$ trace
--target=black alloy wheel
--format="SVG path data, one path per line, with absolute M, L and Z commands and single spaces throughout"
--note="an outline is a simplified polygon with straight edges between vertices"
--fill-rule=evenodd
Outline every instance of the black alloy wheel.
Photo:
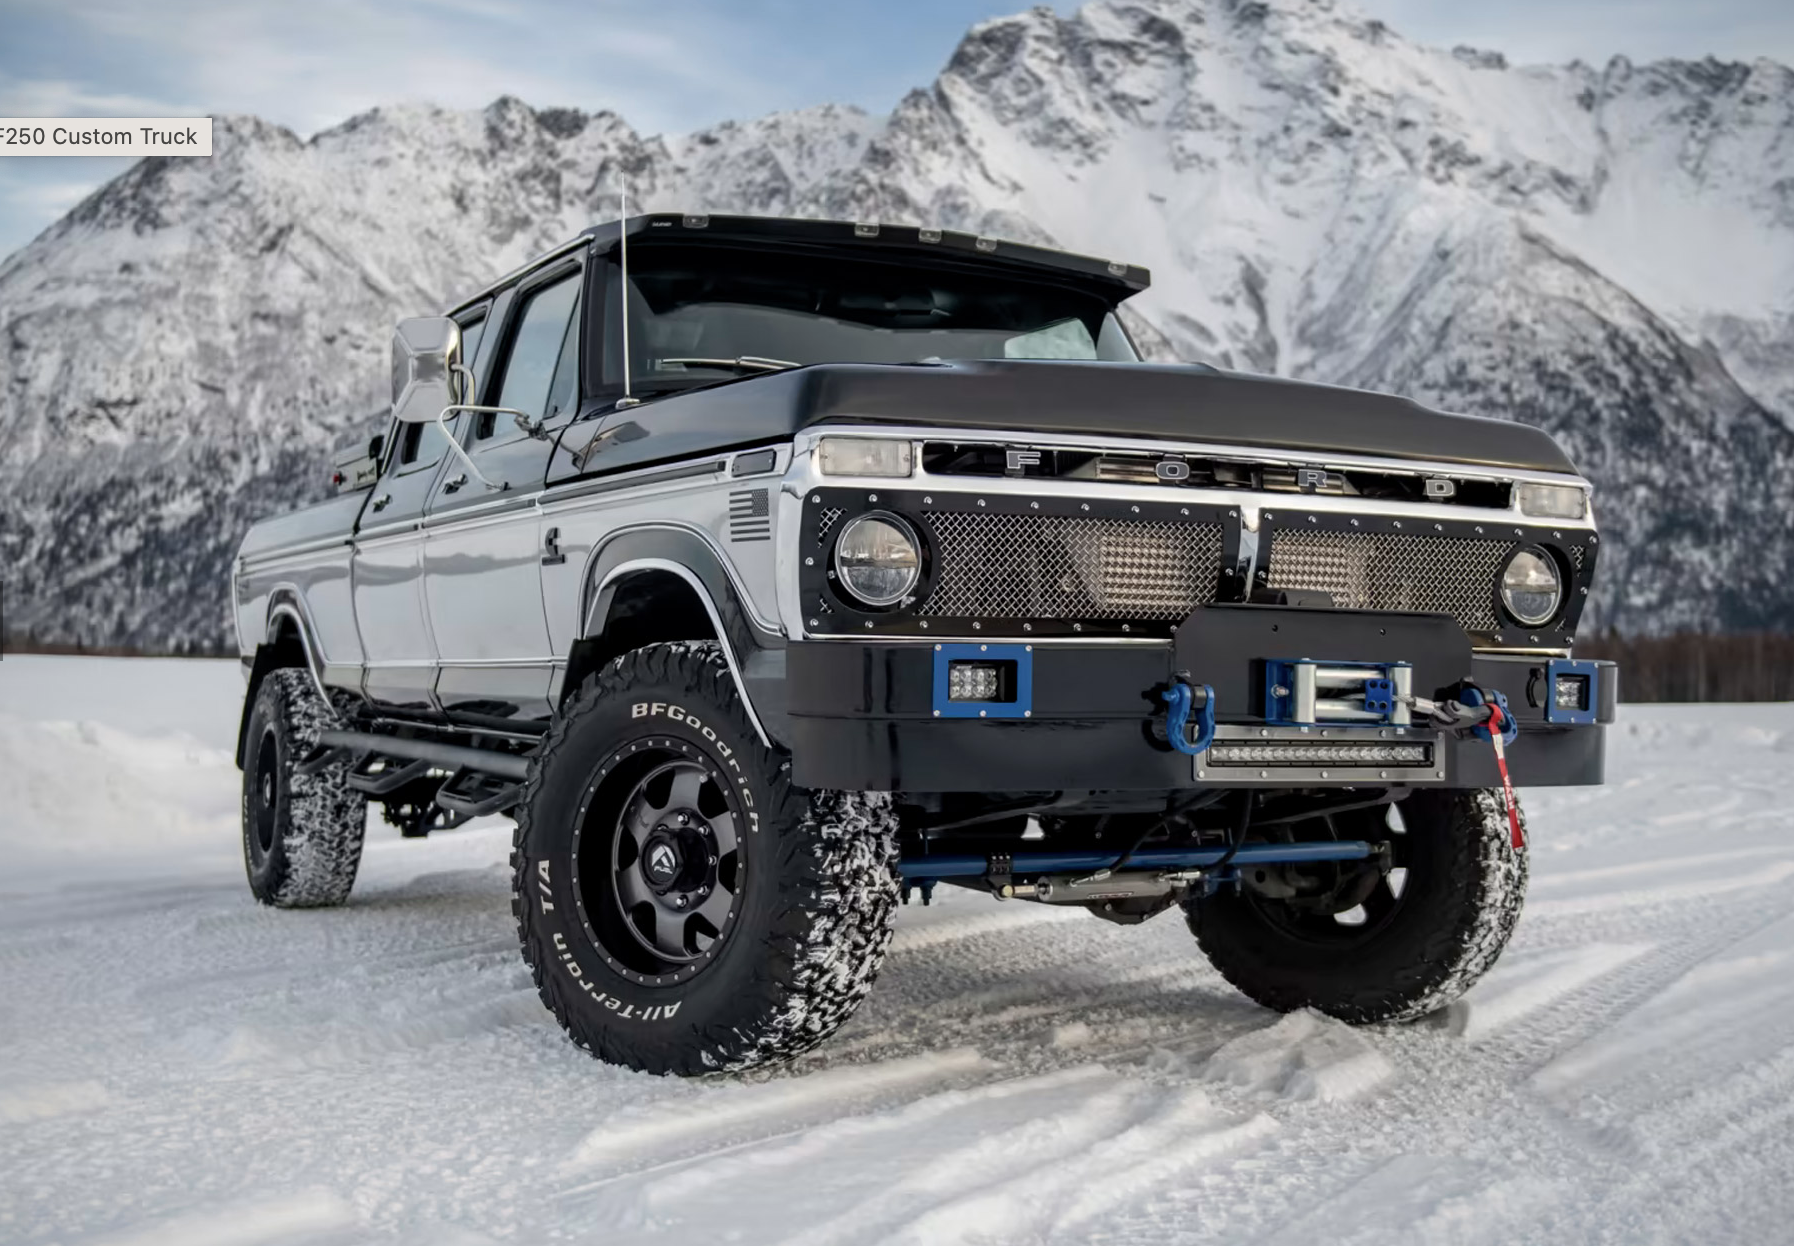
M 714 957 L 735 922 L 745 875 L 747 848 L 726 786 L 707 764 L 664 739 L 632 741 L 622 752 L 635 759 L 609 787 L 609 799 L 596 799 L 577 835 L 578 885 L 584 919 L 596 942 L 618 966 L 640 977 L 676 981 L 692 976 Z M 599 847 L 608 860 L 597 861 Z
M 254 767 L 249 786 L 252 792 L 246 812 L 257 847 L 262 855 L 270 854 L 274 848 L 279 810 L 279 789 L 281 785 L 281 758 L 275 726 L 271 721 L 264 726 L 255 756 Z
M 1322 876 L 1319 889 L 1294 897 L 1274 897 L 1252 887 L 1250 876 L 1241 896 L 1256 912 L 1259 919 L 1294 942 L 1334 948 L 1358 947 L 1372 942 L 1398 919 L 1409 871 L 1410 842 L 1400 809 L 1391 805 L 1328 818 L 1323 838 L 1359 839 L 1386 846 L 1386 855 L 1368 860 L 1310 864 L 1298 867 L 1305 875 Z

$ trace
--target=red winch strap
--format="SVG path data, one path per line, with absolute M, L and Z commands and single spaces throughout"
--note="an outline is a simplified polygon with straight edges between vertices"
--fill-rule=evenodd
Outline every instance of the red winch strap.
M 1512 785 L 1506 760 L 1503 736 L 1503 710 L 1491 700 L 1488 706 L 1490 713 L 1489 728 L 1498 769 L 1502 783 L 1505 808 L 1510 827 L 1512 848 L 1517 852 L 1525 847 L 1525 838 L 1519 818 L 1517 799 Z

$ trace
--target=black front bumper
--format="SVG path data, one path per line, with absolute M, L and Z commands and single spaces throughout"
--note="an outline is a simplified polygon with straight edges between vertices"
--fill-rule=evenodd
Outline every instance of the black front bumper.
M 1508 752 L 1513 781 L 1520 786 L 1594 785 L 1604 781 L 1604 724 L 1613 720 L 1616 685 L 1612 663 L 1602 664 L 1595 724 L 1568 726 L 1546 723 L 1545 659 L 1473 653 L 1462 631 L 1445 617 L 1234 605 L 1199 610 L 1171 641 L 1032 644 L 1031 698 L 1026 717 L 953 718 L 936 716 L 936 645 L 925 641 L 817 641 L 792 643 L 786 654 L 794 780 L 803 787 L 924 792 L 1008 792 L 1086 790 L 1169 790 L 1199 787 L 1195 763 L 1165 743 L 1162 692 L 1178 670 L 1215 689 L 1219 721 L 1247 725 L 1264 722 L 1263 671 L 1265 659 L 1318 658 L 1330 661 L 1412 662 L 1415 693 L 1431 697 L 1467 677 L 1480 687 L 1505 692 L 1521 733 Z M 1492 749 L 1486 741 L 1448 737 L 1439 741 L 1435 786 L 1483 788 L 1499 785 Z M 1305 786 L 1272 773 L 1265 786 Z

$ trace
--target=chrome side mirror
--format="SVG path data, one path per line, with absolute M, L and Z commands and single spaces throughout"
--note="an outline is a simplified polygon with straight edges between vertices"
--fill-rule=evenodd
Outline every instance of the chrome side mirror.
M 392 341 L 392 411 L 395 419 L 403 423 L 437 423 L 444 409 L 464 401 L 460 326 L 447 317 L 422 317 L 399 322 Z
M 448 427 L 449 419 L 463 411 L 500 410 L 470 406 L 464 399 L 474 391 L 473 375 L 461 360 L 461 336 L 459 324 L 446 317 L 421 317 L 399 322 L 392 343 L 393 418 L 401 423 L 435 423 L 441 428 L 447 447 L 483 487 L 491 492 L 508 488 L 508 483 L 491 481 L 479 469 Z

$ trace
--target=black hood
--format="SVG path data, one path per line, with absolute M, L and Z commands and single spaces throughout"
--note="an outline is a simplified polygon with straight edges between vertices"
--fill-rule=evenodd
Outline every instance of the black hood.
M 609 471 L 786 439 L 802 429 L 839 424 L 891 424 L 940 429 L 945 440 L 960 430 L 1014 431 L 1022 441 L 1030 432 L 1148 439 L 1264 448 L 1323 458 L 1335 453 L 1570 474 L 1576 469 L 1549 435 L 1529 425 L 1435 412 L 1406 399 L 1369 392 L 1225 372 L 1197 365 L 1039 361 L 970 361 L 914 365 L 820 364 L 658 397 L 623 412 L 610 412 L 614 398 L 594 402 L 615 434 L 586 470 Z M 550 470 L 551 483 L 581 473 L 570 453 L 575 436 Z
M 1405 398 L 1365 391 L 1222 371 L 1198 365 L 1022 361 L 976 361 L 919 366 L 819 365 L 788 375 L 802 382 L 797 427 L 849 422 L 885 422 L 967 429 L 1120 436 L 1273 448 L 1323 456 L 1330 452 L 1551 472 L 1575 472 L 1574 466 L 1550 436 L 1535 427 L 1507 421 L 1439 413 Z

